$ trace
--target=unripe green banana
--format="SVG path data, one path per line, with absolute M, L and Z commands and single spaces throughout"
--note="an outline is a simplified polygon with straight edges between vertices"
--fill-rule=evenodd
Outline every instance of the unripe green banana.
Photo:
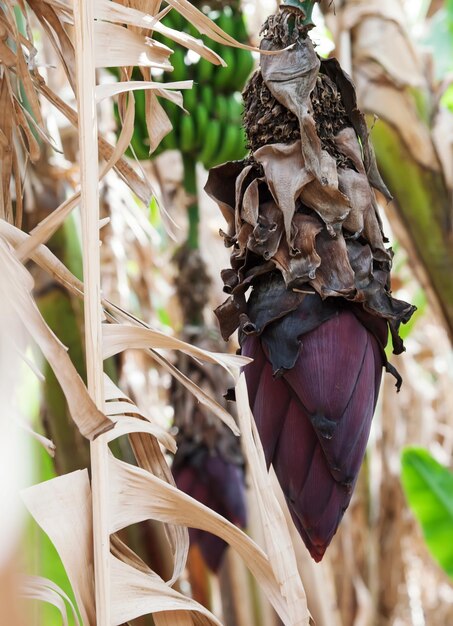
M 170 57 L 170 61 L 174 68 L 174 69 L 171 75 L 172 81 L 178 81 L 185 80 L 187 76 L 187 73 L 185 61 L 185 53 L 182 49 L 178 47 Z
M 182 113 L 177 105 L 169 101 L 165 100 L 163 103 L 164 108 L 172 124 L 173 128 L 163 139 L 162 142 L 164 149 L 169 150 L 175 150 L 180 148 L 180 138 Z
M 181 120 L 180 139 L 180 147 L 181 151 L 185 153 L 189 153 L 194 150 L 196 137 L 195 134 L 195 127 L 193 119 L 190 115 L 184 115 Z
M 235 84 L 238 91 L 242 91 L 251 73 L 254 68 L 255 62 L 252 53 L 246 50 L 239 50 L 238 48 L 237 52 L 236 67 L 235 80 Z
M 210 62 L 203 58 L 202 57 L 197 65 L 197 78 L 199 83 L 202 84 L 207 83 L 211 80 L 215 66 Z
M 188 89 L 184 91 L 184 108 L 192 114 L 196 111 L 198 104 L 198 89 L 195 83 L 192 88 L 193 89 Z
M 203 86 L 201 93 L 201 99 L 206 109 L 211 116 L 213 115 L 214 101 L 214 94 L 212 88 L 208 85 Z
M 232 94 L 227 98 L 228 106 L 228 118 L 230 122 L 240 125 L 242 121 L 242 114 L 243 110 L 242 99 L 239 93 L 237 92 Z
M 181 109 L 174 103 L 168 100 L 163 100 L 162 104 L 174 128 L 178 127 L 179 123 L 182 113 Z
M 188 23 L 184 29 L 184 31 L 193 37 L 198 38 L 200 37 L 200 32 L 190 23 Z
M 203 103 L 199 102 L 197 106 L 195 113 L 196 140 L 197 149 L 203 146 L 206 139 L 207 129 L 209 121 L 209 116 L 208 112 Z
M 145 94 L 144 90 L 138 90 L 134 92 L 135 104 L 135 111 L 134 128 L 140 127 L 143 130 L 141 134 L 146 134 L 146 113 Z
M 228 100 L 225 96 L 221 95 L 216 95 L 214 102 L 214 108 L 211 113 L 221 121 L 227 121 L 229 118 L 229 109 Z
M 232 11 L 229 7 L 225 7 L 223 11 L 220 13 L 219 17 L 216 21 L 219 27 L 227 33 L 234 36 L 236 28 L 235 19 Z
M 221 133 L 221 124 L 219 120 L 211 119 L 208 124 L 206 132 L 205 142 L 203 148 L 199 154 L 198 159 L 204 166 L 207 170 L 211 166 L 214 158 L 220 147 Z
M 235 152 L 238 145 L 238 127 L 233 124 L 223 125 L 221 140 L 221 148 L 216 154 L 214 160 L 215 164 L 223 163 L 235 157 Z
M 187 24 L 187 22 L 183 16 L 175 10 L 173 9 L 164 17 L 164 23 L 170 27 L 176 30 L 180 31 L 184 31 Z
M 166 150 L 174 150 L 179 149 L 179 143 L 177 139 L 177 133 L 175 127 L 173 130 L 164 137 L 160 145 L 162 145 L 163 149 Z
M 140 160 L 144 160 L 149 159 L 149 137 L 141 135 L 137 132 L 135 130 L 131 141 L 131 145 L 135 153 L 136 157 Z M 132 151 L 130 151 L 130 156 L 132 156 Z
M 213 78 L 214 86 L 218 89 L 224 91 L 232 87 L 230 86 L 235 83 L 236 59 L 235 53 L 232 48 L 226 47 L 222 49 L 221 55 L 227 64 L 227 67 L 216 68 Z
M 242 43 L 246 43 L 249 38 L 245 20 L 243 13 L 234 13 L 234 23 L 235 29 L 234 33 L 229 34 L 233 34 L 236 39 Z

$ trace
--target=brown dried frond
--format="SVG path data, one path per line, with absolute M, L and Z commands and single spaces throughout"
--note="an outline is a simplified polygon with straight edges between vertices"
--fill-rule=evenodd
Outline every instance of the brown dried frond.
M 37 75 L 35 59 L 37 53 L 31 38 L 31 30 L 27 22 L 26 35 L 20 32 L 13 7 L 11 2 L 5 2 L 0 9 L 0 14 L 3 30 L 0 46 L 1 51 L 0 80 L 0 161 L 2 165 L 0 204 L 0 218 L 17 225 L 21 225 L 22 215 L 22 176 L 19 164 L 28 159 L 33 162 L 37 161 L 40 155 L 40 149 L 37 136 L 45 137 L 38 98 L 33 82 L 33 77 Z M 12 193 L 11 180 L 14 184 Z

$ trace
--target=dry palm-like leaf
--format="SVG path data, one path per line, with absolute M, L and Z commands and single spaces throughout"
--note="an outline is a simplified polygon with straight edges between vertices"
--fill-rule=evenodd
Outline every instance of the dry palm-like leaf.
M 250 359 L 242 356 L 225 353 L 214 353 L 195 346 L 151 328 L 142 327 L 124 324 L 114 324 L 104 326 L 104 358 L 107 358 L 127 348 L 131 348 L 174 349 L 179 350 L 184 353 L 204 361 L 223 366 L 228 372 L 231 368 L 243 366 L 250 362 Z
M 31 258 L 43 269 L 73 293 L 79 297 L 83 295 L 83 283 L 73 275 L 57 257 L 44 245 L 41 243 L 31 255 Z M 31 237 L 19 229 L 10 224 L 4 220 L 0 220 L 0 235 L 16 249 L 16 254 L 21 245 L 26 244 Z
M 250 539 L 234 526 L 221 517 L 148 472 L 117 460 L 110 456 L 110 533 L 137 521 L 152 518 L 168 523 L 196 526 L 219 535 L 240 553 L 265 590 L 285 624 L 307 623 L 291 620 L 266 556 Z M 23 498 L 31 514 L 50 537 L 59 553 L 71 583 L 84 624 L 94 624 L 93 573 L 92 565 L 93 551 L 91 540 L 91 496 L 87 471 L 78 471 L 29 488 L 23 492 Z M 201 615 L 193 618 L 195 624 L 220 624 L 217 620 L 203 607 L 174 591 L 152 572 L 126 547 L 114 539 L 114 548 L 111 556 L 112 612 L 112 624 L 118 624 L 148 612 L 183 611 L 197 612 Z
M 91 518 L 91 491 L 86 471 L 78 471 L 32 487 L 24 491 L 22 495 L 27 507 L 40 525 L 52 540 L 60 555 L 73 588 L 84 624 L 94 624 L 93 571 L 93 558 Z M 155 611 L 164 611 L 168 605 L 172 609 L 184 608 L 208 613 L 201 607 L 197 608 L 190 600 L 173 591 L 156 575 L 150 572 L 147 579 L 141 579 L 141 585 L 136 584 L 138 573 L 128 564 L 126 573 L 121 563 L 112 556 L 112 584 L 122 585 L 123 590 L 120 594 L 115 587 L 114 601 L 112 608 L 114 623 L 119 624 L 138 615 Z M 180 576 L 184 567 L 188 544 L 186 529 L 180 528 L 179 534 L 175 533 L 176 538 L 182 541 L 182 553 L 175 563 L 175 575 L 170 583 Z M 140 423 L 144 432 L 149 432 L 149 422 L 136 419 L 134 424 L 130 418 L 126 427 L 114 431 L 118 435 L 137 432 Z M 143 594 L 143 589 L 154 592 L 152 603 Z M 121 617 L 126 610 L 129 618 L 115 617 L 118 613 Z M 72 531 L 72 524 L 76 524 L 77 532 Z M 213 617 L 208 623 L 218 623 Z M 159 605 L 158 598 L 162 596 L 163 601 Z
M 108 326 L 104 327 L 107 333 L 113 337 L 106 340 L 114 345 L 110 339 L 122 338 L 122 348 L 134 346 L 140 348 L 154 346 L 169 349 L 175 349 L 188 354 L 194 358 L 220 365 L 232 373 L 231 368 L 240 366 L 249 361 L 238 360 L 238 355 L 213 353 L 199 348 L 150 328 L 143 322 L 109 302 L 104 302 L 107 309 L 115 314 L 114 319 L 123 319 L 129 324 L 120 324 L 116 330 L 108 330 Z M 155 361 L 165 369 L 195 396 L 198 401 L 226 424 L 235 434 L 239 434 L 236 424 L 230 414 L 217 402 L 180 370 L 171 363 L 162 355 L 154 349 L 150 347 L 150 354 Z M 128 343 L 124 343 L 124 334 L 130 334 L 130 339 Z M 128 332 L 132 322 L 135 326 L 135 330 Z M 137 343 L 137 337 L 143 338 Z M 125 325 L 124 331 L 120 330 Z
M 131 433 L 132 445 L 140 466 L 152 471 L 156 476 L 166 480 L 173 480 L 158 445 L 151 443 L 156 435 L 170 450 L 174 447 L 171 438 L 157 426 L 142 419 L 134 419 L 132 415 L 142 415 L 138 408 L 126 398 L 124 394 L 109 380 L 106 384 L 107 389 L 105 411 L 117 424 L 116 428 L 108 433 L 104 437 L 106 441 L 126 433 Z M 67 271 L 61 272 L 61 265 L 45 247 L 41 246 L 35 253 L 35 258 L 44 257 L 54 273 L 56 265 L 58 274 L 62 273 L 67 283 L 71 284 L 78 292 L 84 288 Z M 185 554 L 187 542 L 185 533 L 176 533 L 173 542 L 175 552 L 179 546 L 179 556 L 175 565 L 175 578 L 180 574 L 185 562 Z M 12 240 L 17 241 L 27 236 L 4 222 L 4 231 L 10 234 Z M 78 487 L 74 486 L 70 488 L 66 484 L 60 483 L 62 494 L 74 494 Z M 195 353 L 214 362 L 218 362 L 218 357 L 200 350 Z M 41 502 L 45 500 L 40 491 L 36 499 Z M 170 337 L 169 343 L 165 343 L 166 347 L 175 347 Z M 54 499 L 61 504 L 61 496 L 57 494 Z M 189 345 L 179 342 L 178 347 L 184 346 L 188 349 Z M 157 332 L 156 336 L 162 341 L 162 334 Z M 57 527 L 63 530 L 63 526 L 59 520 Z M 70 563 L 68 574 L 75 566 Z M 144 435 L 137 435 L 137 430 Z M 45 483 L 49 489 L 51 484 Z M 171 523 L 170 519 L 166 519 L 167 523 Z M 62 508 L 69 509 L 65 504 Z M 147 433 L 153 437 L 146 437 Z M 134 436 L 138 437 L 134 442 Z M 21 265 L 16 261 L 17 266 Z M 231 363 L 227 358 L 227 363 Z M 62 558 L 66 564 L 66 559 Z
M 226 424 L 235 434 L 239 434 L 236 424 L 230 414 L 216 401 L 205 392 L 202 388 L 197 385 L 187 376 L 179 370 L 160 354 L 155 351 L 151 351 L 150 353 L 153 359 L 166 370 L 187 389 L 191 392 L 198 401 Z
M 106 434 L 105 438 L 109 440 L 114 437 L 128 432 L 140 430 L 145 431 L 136 442 L 132 441 L 135 453 L 140 466 L 152 471 L 158 477 L 169 480 L 169 472 L 158 446 L 152 443 L 155 437 L 148 437 L 146 433 L 157 436 L 170 450 L 172 446 L 171 440 L 158 428 L 154 425 L 139 419 L 134 419 L 132 415 L 141 415 L 139 409 L 129 401 L 121 391 L 109 380 L 105 383 L 107 388 L 105 411 L 117 424 L 115 430 Z M 34 254 L 35 258 L 55 274 L 55 273 L 75 290 L 80 295 L 83 287 L 53 256 L 45 247 L 41 246 Z M 17 242 L 28 237 L 11 226 L 3 223 L 3 232 L 8 233 L 13 241 Z M 171 338 L 165 341 L 165 347 L 184 347 L 189 353 L 193 352 L 188 345 L 181 342 L 174 344 Z M 197 349 L 196 356 L 206 358 L 214 362 L 218 362 L 218 357 Z M 178 573 L 184 565 L 184 558 L 179 558 Z M 164 342 L 162 333 L 155 333 L 154 337 Z M 64 487 L 63 493 L 74 493 L 74 489 Z M 270 571 L 265 567 L 265 574 L 261 574 L 261 578 L 270 575 Z M 247 560 L 251 559 L 250 548 L 246 548 Z M 207 530 L 215 530 L 215 526 L 208 525 Z M 171 523 L 171 518 L 166 517 L 164 521 Z M 178 546 L 177 537 L 172 545 Z M 279 594 L 274 590 L 274 598 Z M 223 539 L 229 540 L 223 533 Z M 278 600 L 274 599 L 274 603 L 278 604 Z M 227 364 L 232 364 L 227 358 Z M 41 494 L 38 499 L 42 500 Z M 238 543 L 236 539 L 236 548 Z M 61 527 L 60 523 L 56 524 Z
M 2 496 L 2 508 L 4 512 L 0 517 L 0 590 L 1 621 L 16 626 L 26 624 L 21 611 L 17 611 L 18 583 L 16 571 L 17 561 L 17 548 L 23 526 L 23 512 L 17 492 L 29 482 L 32 471 L 30 447 L 21 427 L 21 421 L 17 406 L 23 386 L 23 373 L 24 369 L 21 365 L 22 355 L 26 352 L 27 338 L 26 332 L 13 304 L 7 296 L 10 287 L 7 274 L 0 272 L 0 292 L 2 299 L 0 310 L 0 399 L 2 408 L 0 415 L 0 492 Z M 28 423 L 23 419 L 23 427 L 28 430 Z
M 287 602 L 291 625 L 308 625 L 310 620 L 304 589 L 299 574 L 293 546 L 283 512 L 275 496 L 266 466 L 266 462 L 263 449 L 255 423 L 251 415 L 245 377 L 242 373 L 236 386 L 236 398 L 238 405 L 238 415 L 245 453 L 248 461 L 248 467 L 258 499 L 264 529 L 264 533 L 270 561 L 276 579 L 280 586 L 281 592 Z
M 114 167 L 115 171 L 141 201 L 146 205 L 148 205 L 153 194 L 152 186 L 146 178 L 140 175 L 127 161 L 122 158 L 118 161 Z M 77 112 L 48 87 L 43 84 L 39 84 L 38 88 L 44 97 L 58 109 L 68 120 L 73 126 L 78 127 L 78 121 Z M 100 135 L 98 141 L 100 154 L 105 161 L 110 160 L 115 148 Z
M 36 247 L 42 243 L 47 241 L 56 231 L 70 214 L 74 208 L 80 204 L 80 192 L 76 192 L 66 200 L 47 217 L 38 224 L 32 232 L 30 236 L 23 245 L 18 247 L 17 251 L 17 255 L 22 261 L 26 261 Z
M 2 71 L 0 81 L 0 158 L 2 163 L 0 209 L 0 217 L 20 225 L 22 217 L 22 190 L 19 163 L 22 159 L 22 153 L 35 162 L 41 154 L 34 133 L 36 127 L 41 127 L 41 134 L 45 136 L 38 97 L 34 87 L 29 67 L 35 63 L 36 50 L 25 34 L 20 31 L 13 3 L 8 1 L 3 4 L 1 12 L 3 33 L 1 47 Z M 22 12 L 22 7 L 17 7 L 17 13 L 26 21 L 26 17 Z M 23 102 L 27 102 L 29 117 L 25 116 Z M 11 184 L 14 180 L 15 197 L 11 197 Z M 31 31 L 27 23 L 26 28 L 27 34 Z M 15 216 L 14 214 L 14 202 L 17 202 Z
M 62 476 L 29 488 L 22 492 L 22 497 L 28 509 L 37 522 L 51 539 L 57 550 L 67 573 L 84 626 L 94 626 L 96 622 L 95 615 L 93 561 L 91 493 L 87 470 L 83 470 Z
M 195 38 L 183 32 L 177 31 L 162 24 L 154 19 L 148 14 L 130 7 L 125 7 L 118 3 L 112 4 L 106 0 L 102 0 L 96 3 L 95 14 L 98 18 L 113 22 L 122 23 L 148 30 L 153 30 L 165 36 L 179 44 L 192 50 L 204 58 L 217 65 L 224 63 L 220 56 L 205 46 L 202 41 Z M 197 11 L 203 18 L 208 20 L 212 25 L 212 22 L 202 14 Z M 198 26 L 192 19 L 191 21 L 197 28 Z
M 46 141 L 50 142 L 42 122 L 38 96 L 40 92 L 49 100 L 74 124 L 79 124 L 75 112 L 48 87 L 39 72 L 25 3 L 14 13 L 12 1 L 5 2 L 3 26 L 8 36 L 3 39 L 2 56 L 4 67 L 0 86 L 1 126 L 0 146 L 2 162 L 2 192 L 0 217 L 20 224 L 22 211 L 22 182 L 18 164 L 24 160 L 24 154 L 34 162 L 40 157 L 39 145 L 35 138 L 35 130 Z M 143 12 L 144 4 L 137 1 L 126 7 L 118 3 L 97 1 L 94 7 L 96 21 L 92 27 L 95 38 L 94 62 L 97 67 L 122 67 L 139 66 L 149 80 L 139 88 L 152 89 L 154 93 L 147 96 L 151 109 L 155 114 L 154 125 L 148 113 L 147 125 L 150 136 L 150 145 L 153 150 L 165 134 L 172 129 L 171 123 L 157 101 L 156 95 L 175 100 L 168 90 L 174 88 L 186 88 L 188 84 L 154 84 L 151 79 L 150 69 L 171 70 L 170 56 L 173 50 L 147 37 L 154 30 L 161 32 L 216 64 L 222 63 L 222 59 L 200 40 L 165 27 L 159 21 L 169 10 L 159 12 L 160 2 L 153 3 L 152 14 Z M 75 91 L 76 77 L 75 49 L 67 28 L 75 22 L 71 3 L 31 0 L 27 4 L 34 13 L 63 66 L 70 85 Z M 114 151 L 103 138 L 99 137 L 99 150 L 108 163 L 108 169 L 115 166 L 116 171 L 145 203 L 149 202 L 152 191 L 144 173 L 138 174 L 121 158 L 130 143 L 126 140 L 133 128 L 134 108 L 130 98 L 130 115 L 127 119 L 129 128 L 122 136 L 124 141 Z M 80 201 L 77 193 L 37 227 L 27 247 L 21 251 L 20 256 L 25 259 L 35 246 L 46 241 Z M 128 90 L 127 84 L 120 87 L 100 87 L 99 97 Z M 193 19 L 205 28 L 212 23 L 200 11 L 191 12 Z M 9 180 L 15 182 L 15 197 L 11 197 Z M 213 26 L 217 40 L 223 32 Z M 183 2 L 177 10 L 188 11 Z M 21 102 L 21 92 L 27 98 Z
M 183 105 L 182 97 L 180 93 L 173 94 L 172 92 L 166 90 L 175 89 L 191 89 L 193 85 L 193 81 L 182 81 L 166 83 L 164 89 L 161 84 L 153 82 L 141 81 L 133 81 L 121 82 L 110 84 L 101 84 L 96 87 L 96 97 L 97 101 L 128 91 L 141 90 L 141 89 L 158 91 L 161 96 L 174 102 L 177 102 L 179 106 Z
M 139 467 L 174 485 L 173 477 L 158 442 L 165 446 L 170 452 L 175 452 L 175 440 L 160 427 L 147 418 L 140 409 L 131 402 L 108 377 L 104 374 L 104 383 L 105 405 L 107 414 L 115 413 L 112 419 L 119 419 L 116 429 L 119 435 L 128 434 L 133 451 Z M 188 534 L 186 529 L 169 523 L 166 527 L 167 535 L 174 558 L 174 570 L 171 585 L 179 578 L 184 569 L 188 550 Z M 139 416 L 132 418 L 124 415 L 133 414 Z M 121 417 L 119 410 L 123 412 Z
M 18 420 L 18 424 L 28 433 L 40 443 L 50 456 L 54 457 L 56 448 L 54 443 L 48 438 L 39 433 L 35 432 L 26 421 L 22 421 Z
M 113 595 L 112 612 L 115 617 L 113 624 L 120 624 L 145 614 L 152 613 L 157 619 L 157 624 L 179 624 L 183 626 L 195 625 L 206 626 L 221 626 L 220 622 L 206 608 L 169 587 L 155 574 L 151 572 L 145 573 L 112 556 L 112 589 Z M 179 612 L 184 614 L 178 618 Z M 159 620 L 160 613 L 163 618 Z
M 22 496 L 28 509 L 38 523 L 49 536 L 59 553 L 71 583 L 84 626 L 94 626 L 96 622 L 94 608 L 94 576 L 93 563 L 91 493 L 87 470 L 74 472 L 32 487 L 24 491 Z M 112 604 L 112 624 L 121 624 L 130 619 L 149 612 L 182 609 L 199 611 L 207 617 L 202 623 L 218 625 L 218 621 L 203 608 L 170 588 L 155 574 L 145 567 L 146 576 L 135 567 L 140 560 L 117 540 L 113 539 L 116 556 L 111 555 L 112 567 L 111 574 L 115 600 Z M 39 598 L 47 601 L 55 599 L 54 594 L 41 592 Z M 131 566 L 131 554 L 135 568 Z M 50 581 L 45 587 L 52 587 Z M 124 561 L 118 560 L 123 555 Z
M 164 71 L 171 71 L 173 68 L 169 60 L 169 55 L 173 52 L 170 48 L 152 40 L 146 39 L 130 29 L 119 25 L 103 21 L 96 21 L 94 31 L 95 43 L 95 67 L 108 67 L 131 66 L 150 67 Z
M 74 607 L 72 602 L 65 592 L 54 583 L 48 579 L 37 576 L 26 576 L 22 578 L 21 592 L 21 596 L 26 599 L 35 600 L 52 604 L 60 613 L 62 620 L 63 626 L 68 626 L 68 617 L 66 607 L 66 602 L 69 606 L 76 626 L 81 626 L 78 614 Z
M 87 393 L 85 385 L 75 369 L 65 349 L 49 328 L 42 317 L 30 293 L 33 286 L 33 282 L 31 276 L 15 257 L 12 248 L 0 237 L 0 261 L 2 268 L 3 279 L 0 287 L 2 291 L 1 298 L 10 302 L 12 307 L 42 351 L 52 368 L 65 393 L 71 414 L 82 434 L 90 439 L 113 427 L 113 423 L 98 411 Z
M 233 432 L 238 433 L 237 427 L 230 415 L 224 408 L 191 380 L 162 355 L 153 350 L 149 351 L 154 360 L 190 391 L 199 402 L 230 427 Z M 32 258 L 37 264 L 78 297 L 83 296 L 84 287 L 82 282 L 75 277 L 42 243 L 32 254 Z M 0 220 L 0 233 L 13 245 L 18 246 L 27 242 L 31 238 L 18 229 L 4 221 Z M 103 305 L 110 310 L 115 312 L 120 318 L 136 323 L 143 328 L 147 326 L 131 315 L 126 313 L 108 301 L 103 301 Z M 171 337 L 167 340 L 171 342 Z
M 134 522 L 150 518 L 165 522 L 171 522 L 204 530 L 218 535 L 240 553 L 250 570 L 265 590 L 274 607 L 281 617 L 285 624 L 290 624 L 286 603 L 275 580 L 269 561 L 264 552 L 238 528 L 219 515 L 151 474 L 110 457 L 110 494 L 111 510 L 110 531 L 114 532 Z M 147 499 L 141 497 L 144 492 L 149 493 Z

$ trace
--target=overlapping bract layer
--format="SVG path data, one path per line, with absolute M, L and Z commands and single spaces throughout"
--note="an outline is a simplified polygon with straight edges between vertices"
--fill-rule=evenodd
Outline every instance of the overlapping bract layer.
M 346 310 L 337 313 L 330 319 L 302 337 L 302 348 L 294 367 L 279 377 L 274 377 L 265 338 L 250 336 L 244 339 L 242 353 L 253 358 L 254 362 L 244 368 L 251 404 L 268 463 L 272 463 L 284 493 L 295 524 L 314 559 L 319 562 L 327 548 L 350 501 L 364 455 L 378 393 L 382 369 L 382 352 L 373 334 L 366 329 L 351 311 Z M 304 327 L 304 317 L 299 313 L 300 327 Z

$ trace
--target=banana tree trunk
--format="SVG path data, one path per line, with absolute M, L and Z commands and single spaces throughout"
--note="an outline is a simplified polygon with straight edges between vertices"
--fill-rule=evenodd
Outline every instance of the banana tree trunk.
M 408 250 L 420 280 L 440 314 L 451 338 L 453 338 L 453 242 L 452 222 L 453 156 L 452 144 L 453 116 L 445 111 L 440 110 L 433 86 L 428 79 L 429 63 L 414 46 L 405 28 L 405 15 L 400 0 L 345 0 L 335 13 L 326 1 L 323 6 L 337 46 L 336 54 L 345 65 L 351 67 L 357 91 L 360 108 L 370 116 L 370 123 L 375 115 L 380 119 L 373 125 L 372 138 L 380 170 L 386 183 L 395 199 L 393 206 L 397 219 L 396 234 Z

